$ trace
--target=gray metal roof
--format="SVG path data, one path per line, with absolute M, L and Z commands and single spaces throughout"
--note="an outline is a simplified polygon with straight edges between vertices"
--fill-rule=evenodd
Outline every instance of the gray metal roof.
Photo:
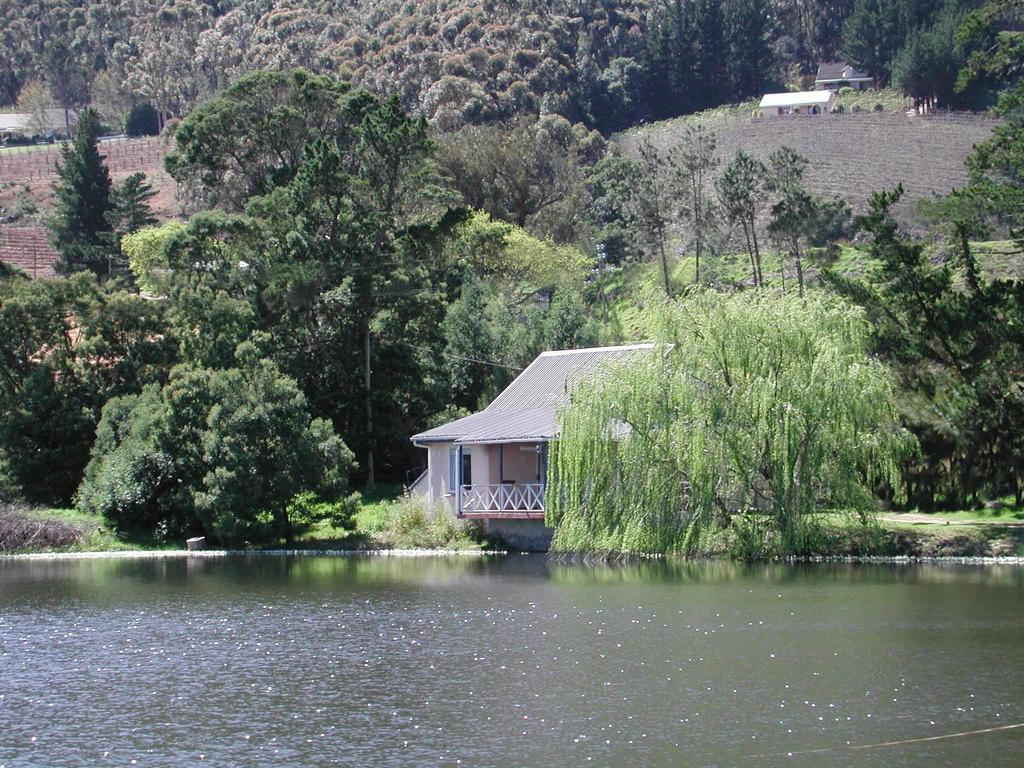
M 483 411 L 413 436 L 413 442 L 458 442 L 462 443 L 507 442 L 550 440 L 556 436 L 555 411 L 568 403 L 570 396 L 577 384 L 594 375 L 602 368 L 640 352 L 653 350 L 654 344 L 637 345 L 543 352 Z
M 552 439 L 556 433 L 554 408 L 543 408 L 520 412 L 494 412 L 486 410 L 421 433 L 411 438 L 416 442 L 440 442 L 481 443 L 546 441 Z
M 869 79 L 868 74 L 853 67 L 844 62 L 825 62 L 819 64 L 815 82 L 836 82 L 854 80 Z

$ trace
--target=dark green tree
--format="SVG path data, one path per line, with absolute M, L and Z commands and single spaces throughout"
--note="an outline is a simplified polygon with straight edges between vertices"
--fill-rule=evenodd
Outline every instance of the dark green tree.
M 803 175 L 808 164 L 807 160 L 790 147 L 782 147 L 770 155 L 769 164 L 771 175 L 770 186 L 775 195 L 775 201 L 771 208 L 771 218 L 768 229 L 773 238 L 788 249 L 796 269 L 799 295 L 804 295 L 804 279 L 801 243 L 811 230 L 816 211 L 816 202 L 803 183 Z M 785 278 L 785 262 L 782 266 L 783 285 Z
M 728 45 L 727 66 L 732 100 L 737 101 L 762 94 L 766 84 L 775 77 L 774 56 L 770 42 L 773 31 L 773 21 L 768 0 L 729 0 L 724 7 L 726 38 Z
M 145 227 L 156 225 L 158 221 L 149 204 L 156 192 L 146 179 L 144 173 L 133 173 L 127 177 L 111 191 L 111 205 L 107 215 L 108 221 L 116 234 L 121 235 L 134 233 Z
M 80 274 L 63 281 L 27 281 L 14 278 L 0 279 L 0 456 L 28 500 L 68 505 L 80 481 L 103 405 L 109 398 L 139 391 L 147 382 L 160 381 L 174 358 L 174 342 L 165 325 L 161 306 L 132 294 L 104 292 L 90 275 Z
M 901 403 L 905 425 L 918 436 L 922 450 L 919 460 L 909 465 L 904 476 L 911 505 L 957 508 L 980 503 L 984 498 L 1013 493 L 1020 503 L 1024 490 L 1024 403 L 1020 396 L 1024 366 L 1024 280 L 983 280 L 966 240 L 959 240 L 966 247 L 951 264 L 933 264 L 923 245 L 904 236 L 890 211 L 903 192 L 899 189 L 874 195 L 869 213 L 858 221 L 871 238 L 870 253 L 880 266 L 862 279 L 849 279 L 828 271 L 825 278 L 845 296 L 864 307 L 872 324 L 875 350 L 900 374 L 907 392 Z M 952 212 L 951 202 L 945 211 L 965 224 L 967 220 Z
M 304 394 L 271 361 L 263 360 L 255 343 L 241 343 L 236 354 L 236 367 L 214 370 L 182 366 L 175 369 L 166 387 L 149 386 L 141 394 L 115 398 L 106 405 L 79 497 L 83 509 L 102 515 L 126 529 L 161 532 L 170 537 L 202 532 L 228 544 L 291 541 L 317 519 L 295 519 L 295 498 L 305 491 L 342 506 L 354 457 L 325 420 L 310 418 Z M 330 515 L 331 506 L 321 509 Z
M 79 115 L 78 130 L 73 145 L 62 147 L 61 160 L 57 167 L 57 180 L 53 186 L 55 201 L 54 211 L 48 222 L 51 240 L 60 257 L 57 270 L 65 274 L 87 269 L 99 274 L 108 272 L 108 259 L 113 255 L 111 234 L 112 230 L 107 216 L 111 205 L 111 179 L 97 143 L 99 123 L 97 113 L 87 108 Z

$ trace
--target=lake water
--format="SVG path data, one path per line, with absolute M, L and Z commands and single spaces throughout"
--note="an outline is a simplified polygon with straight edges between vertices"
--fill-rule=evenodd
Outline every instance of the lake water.
M 348 766 L 754 766 L 779 765 L 1024 766 L 1024 726 L 1024 691 L 1024 568 L 1004 567 L 821 565 L 648 564 L 618 567 L 559 564 L 535 555 L 486 558 L 243 557 L 163 560 L 0 561 L 0 767 L 85 765 Z

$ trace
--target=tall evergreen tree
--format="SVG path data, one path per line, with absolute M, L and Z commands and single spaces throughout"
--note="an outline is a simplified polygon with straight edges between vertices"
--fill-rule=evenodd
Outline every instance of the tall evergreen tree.
M 774 73 L 773 56 L 769 38 L 773 25 L 770 6 L 767 0 L 730 0 L 725 7 L 725 20 L 728 44 L 728 70 L 733 100 L 739 100 L 761 94 L 766 84 Z
M 724 53 L 726 49 L 725 24 L 720 0 L 694 0 L 694 32 L 693 43 L 696 50 L 695 75 L 695 99 L 698 108 L 708 108 L 720 102 L 722 86 L 725 82 L 726 60 Z
M 95 111 L 86 108 L 79 116 L 78 129 L 73 145 L 62 147 L 62 156 L 57 168 L 58 181 L 54 184 L 55 210 L 48 223 L 51 233 L 51 240 L 59 255 L 58 271 L 64 274 L 88 269 L 98 273 L 105 273 L 108 268 L 108 260 L 112 253 L 111 226 L 107 216 L 111 205 L 111 179 L 98 148 L 97 139 L 99 119 Z
M 713 225 L 716 216 L 712 185 L 712 175 L 718 164 L 716 150 L 717 142 L 715 134 L 698 124 L 687 128 L 683 142 L 676 154 L 674 167 L 681 205 L 682 218 L 691 234 L 695 257 L 695 284 L 700 284 L 702 259 L 710 230 Z
M 134 233 L 148 226 L 156 225 L 157 219 L 150 207 L 149 202 L 156 194 L 143 173 L 134 173 L 127 177 L 111 192 L 111 207 L 108 213 L 108 219 L 113 229 L 120 235 Z

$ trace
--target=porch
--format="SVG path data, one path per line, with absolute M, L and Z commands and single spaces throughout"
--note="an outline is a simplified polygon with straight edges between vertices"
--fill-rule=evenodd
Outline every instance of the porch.
M 547 464 L 547 443 L 456 444 L 449 452 L 451 487 L 455 488 L 455 509 L 457 516 L 472 519 L 543 519 Z

